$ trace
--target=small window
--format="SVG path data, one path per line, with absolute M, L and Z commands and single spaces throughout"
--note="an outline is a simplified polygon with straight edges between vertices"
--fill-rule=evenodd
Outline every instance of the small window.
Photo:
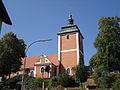
M 66 74 L 68 74 L 69 76 L 70 72 L 70 68 L 67 68 L 66 70 Z
M 45 70 L 44 67 L 41 67 L 41 71 L 40 69 L 41 73 L 44 73 Z
M 68 36 L 67 34 L 66 39 L 69 40 L 70 38 L 69 34 Z

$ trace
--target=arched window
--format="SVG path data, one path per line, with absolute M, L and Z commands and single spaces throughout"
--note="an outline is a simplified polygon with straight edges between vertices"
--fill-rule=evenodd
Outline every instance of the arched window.
M 66 74 L 70 74 L 70 68 L 67 68 L 66 70 Z
M 40 72 L 43 73 L 44 73 L 45 70 L 44 67 L 41 67 Z
M 66 39 L 69 40 L 70 38 L 69 34 L 68 36 L 67 34 Z

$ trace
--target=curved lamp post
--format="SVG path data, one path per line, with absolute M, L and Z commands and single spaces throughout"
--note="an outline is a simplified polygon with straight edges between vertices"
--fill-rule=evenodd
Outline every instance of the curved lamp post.
M 22 80 L 22 85 L 21 90 L 24 90 L 25 89 L 24 84 L 25 84 L 24 81 L 24 75 L 26 63 L 27 53 L 28 50 L 34 43 L 41 42 L 51 41 L 53 39 L 50 39 L 46 40 L 38 40 L 33 42 L 26 48 L 24 61 L 23 71 Z

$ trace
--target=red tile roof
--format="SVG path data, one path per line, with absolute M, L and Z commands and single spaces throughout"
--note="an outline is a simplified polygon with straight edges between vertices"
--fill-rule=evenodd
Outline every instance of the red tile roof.
M 39 56 L 30 56 L 32 57 L 27 57 L 26 60 L 26 68 L 33 68 L 34 67 L 34 63 L 38 60 L 39 60 Z M 24 64 L 25 57 L 24 59 L 23 57 L 22 62 Z M 20 67 L 23 68 L 23 65 Z
M 26 68 L 34 68 L 35 61 L 36 63 L 40 58 L 40 56 L 30 56 L 32 57 L 27 57 L 26 60 Z M 58 58 L 58 54 L 54 54 L 50 55 L 46 55 L 49 60 L 55 65 L 57 66 L 59 63 Z M 22 59 L 22 61 L 24 65 L 24 59 Z M 23 68 L 23 66 L 22 64 L 21 68 Z
M 53 64 L 57 66 L 59 63 L 58 58 L 58 54 L 53 54 L 51 55 L 47 55 L 49 60 L 52 61 Z

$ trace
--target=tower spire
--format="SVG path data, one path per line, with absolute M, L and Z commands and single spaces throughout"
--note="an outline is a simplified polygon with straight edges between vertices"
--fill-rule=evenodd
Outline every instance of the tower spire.
M 69 13 L 68 25 L 73 25 L 74 23 L 74 21 L 72 17 L 71 10 Z

